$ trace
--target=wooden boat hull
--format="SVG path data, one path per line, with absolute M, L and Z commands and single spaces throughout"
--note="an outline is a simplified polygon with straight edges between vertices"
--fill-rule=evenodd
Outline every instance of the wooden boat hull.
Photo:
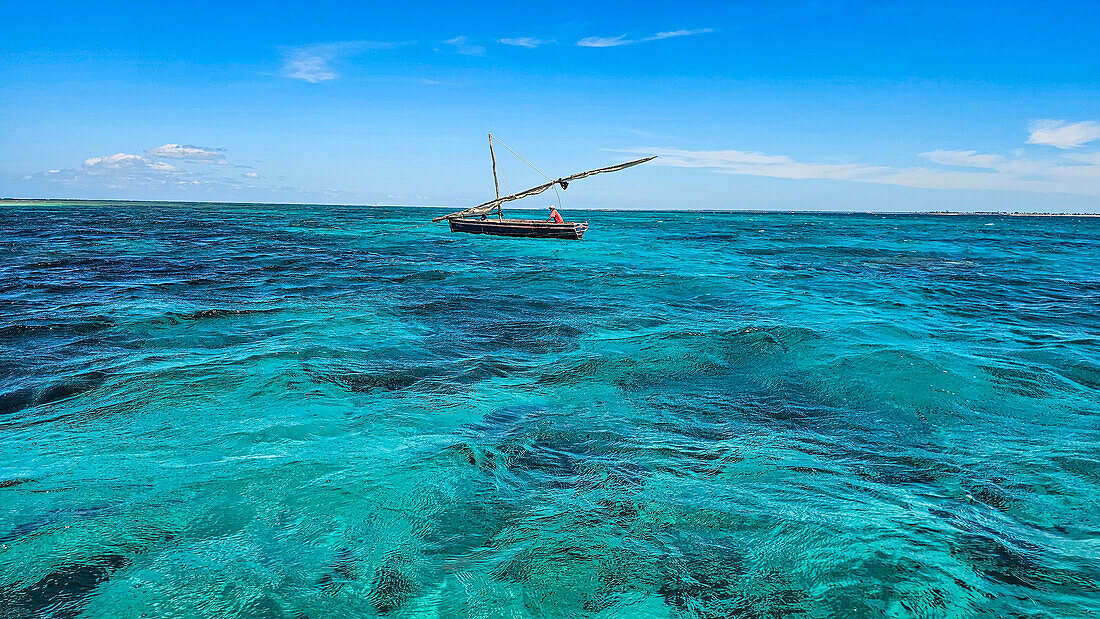
M 580 240 L 588 229 L 588 222 L 572 223 L 568 222 L 561 224 L 539 220 L 521 219 L 485 219 L 468 217 L 470 218 L 453 218 L 448 220 L 452 232 L 458 232 L 513 237 L 563 239 L 574 240 Z

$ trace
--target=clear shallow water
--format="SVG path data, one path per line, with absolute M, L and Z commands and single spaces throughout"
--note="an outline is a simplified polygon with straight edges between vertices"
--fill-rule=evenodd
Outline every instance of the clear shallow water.
M 0 214 L 0 616 L 483 617 L 1074 617 L 1100 614 L 1100 219 L 773 214 L 569 213 L 592 223 L 588 238 L 578 243 L 452 235 L 442 226 L 415 227 L 431 213 L 412 209 L 182 205 L 4 205 Z

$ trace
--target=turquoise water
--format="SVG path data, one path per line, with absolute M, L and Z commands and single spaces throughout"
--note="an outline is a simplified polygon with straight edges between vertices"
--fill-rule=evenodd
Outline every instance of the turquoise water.
M 417 227 L 434 211 L 345 207 L 3 204 L 0 215 L 0 617 L 1010 617 L 1082 617 L 1100 614 L 1100 219 L 1022 217 L 568 212 L 593 226 L 581 243 L 453 235 L 440 225 Z

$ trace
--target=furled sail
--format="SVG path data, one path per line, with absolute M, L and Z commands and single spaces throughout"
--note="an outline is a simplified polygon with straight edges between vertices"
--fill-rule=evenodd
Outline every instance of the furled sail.
M 655 159 L 656 155 L 620 164 L 579 173 L 552 181 L 515 194 L 500 197 L 474 207 L 432 219 L 433 223 L 449 219 L 474 216 L 486 215 L 498 208 L 503 203 L 537 195 L 548 190 L 558 183 L 565 190 L 571 181 L 601 173 L 617 171 L 627 168 Z

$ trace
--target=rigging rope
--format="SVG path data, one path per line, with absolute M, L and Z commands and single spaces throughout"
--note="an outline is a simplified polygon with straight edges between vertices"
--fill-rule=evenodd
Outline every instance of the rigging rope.
M 493 140 L 497 143 L 504 147 L 537 172 L 545 177 L 548 181 L 555 181 L 548 176 L 509 147 L 498 139 L 499 138 L 494 137 Z
M 554 182 L 555 180 L 544 173 L 512 149 L 495 137 L 490 138 L 505 148 L 514 155 L 544 177 L 549 181 Z M 562 207 L 561 198 L 556 184 L 552 186 L 556 195 L 559 211 Z M 501 174 L 501 180 L 505 182 L 506 190 L 509 194 L 511 193 L 506 181 L 504 181 L 503 174 Z

